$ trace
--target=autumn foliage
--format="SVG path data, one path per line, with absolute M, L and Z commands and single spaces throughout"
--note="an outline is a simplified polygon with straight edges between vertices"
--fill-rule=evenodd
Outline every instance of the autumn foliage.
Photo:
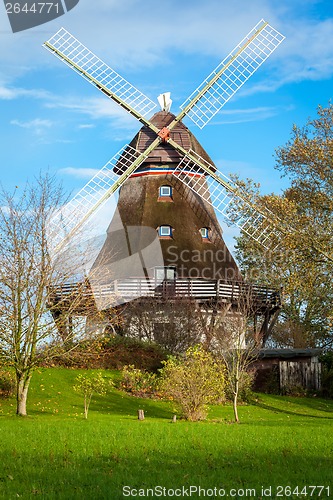
M 169 399 L 173 400 L 180 409 L 184 417 L 188 420 L 195 421 L 205 419 L 208 413 L 208 405 L 224 401 L 225 395 L 224 391 L 225 383 L 225 369 L 222 363 L 214 359 L 211 353 L 207 352 L 202 346 L 198 345 L 188 349 L 183 357 L 169 357 L 167 361 L 163 362 L 164 366 L 160 371 L 161 377 L 161 388 L 163 392 Z

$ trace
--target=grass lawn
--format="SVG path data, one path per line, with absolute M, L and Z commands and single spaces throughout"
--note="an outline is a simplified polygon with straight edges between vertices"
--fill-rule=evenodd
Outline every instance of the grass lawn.
M 240 407 L 241 425 L 230 424 L 233 409 L 229 406 L 212 407 L 208 421 L 195 423 L 178 420 L 175 424 L 170 422 L 173 412 L 172 404 L 163 402 L 137 399 L 114 390 L 104 397 L 95 396 L 92 401 L 88 420 L 83 420 L 83 402 L 80 396 L 72 391 L 73 382 L 79 371 L 54 368 L 37 371 L 33 377 L 28 403 L 28 418 L 15 417 L 15 400 L 0 400 L 0 498 L 92 499 L 160 498 L 161 489 L 143 493 L 138 489 L 159 487 L 173 490 L 184 487 L 185 491 L 170 491 L 167 497 L 187 498 L 190 486 L 207 489 L 206 498 L 220 498 L 212 489 L 216 488 L 233 498 L 333 498 L 333 402 L 315 398 L 308 399 L 261 395 L 257 404 Z M 145 421 L 139 422 L 136 415 L 139 408 L 145 409 Z M 202 490 L 201 495 L 193 489 L 191 498 L 205 498 Z M 304 486 L 326 486 L 322 491 Z M 113 372 L 104 372 L 109 376 L 115 376 Z

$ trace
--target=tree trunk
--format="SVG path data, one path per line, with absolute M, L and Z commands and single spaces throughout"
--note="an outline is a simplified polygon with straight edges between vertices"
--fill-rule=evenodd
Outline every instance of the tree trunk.
M 84 395 L 84 418 L 87 419 L 88 419 L 88 413 L 91 400 L 92 396 L 92 393 L 89 393 Z
M 236 423 L 239 423 L 238 410 L 238 402 L 239 384 L 239 379 L 237 378 L 235 382 L 235 386 L 233 402 L 233 408 L 235 420 Z
M 87 401 L 87 397 L 85 394 L 84 399 L 84 418 L 87 419 L 88 417 L 88 410 Z
M 16 414 L 19 416 L 26 416 L 27 412 L 26 408 L 28 391 L 31 378 L 31 375 L 24 375 L 16 374 L 17 384 L 17 407 Z

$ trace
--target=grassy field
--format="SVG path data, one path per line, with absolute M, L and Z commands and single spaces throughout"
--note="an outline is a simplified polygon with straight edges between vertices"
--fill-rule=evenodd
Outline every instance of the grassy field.
M 71 390 L 78 371 L 53 368 L 39 371 L 34 375 L 28 402 L 29 418 L 15 417 L 15 400 L 0 400 L 0 429 L 1 433 L 0 458 L 0 498 L 104 499 L 143 498 L 161 498 L 162 488 L 171 489 L 165 498 L 187 498 L 186 493 L 192 493 L 191 498 L 204 498 L 204 490 L 195 492 L 195 488 L 206 488 L 206 498 L 220 498 L 213 488 L 234 498 L 333 498 L 333 401 L 260 395 L 257 404 L 240 407 L 241 425 L 231 424 L 232 410 L 231 406 L 213 407 L 206 422 L 194 423 L 179 420 L 171 424 L 173 409 L 170 403 L 136 399 L 114 390 L 106 397 L 95 397 L 92 402 L 88 420 L 83 420 L 82 398 Z M 139 422 L 136 416 L 139 407 L 145 410 L 146 420 Z M 146 492 L 138 490 L 157 486 L 161 488 Z M 304 486 L 326 486 L 322 491 Z M 107 376 L 116 375 L 106 371 Z

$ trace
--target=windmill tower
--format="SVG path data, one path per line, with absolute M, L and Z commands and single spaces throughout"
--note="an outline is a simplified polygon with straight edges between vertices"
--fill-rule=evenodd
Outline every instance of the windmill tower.
M 156 278 L 172 280 L 177 278 L 237 280 L 241 279 L 236 263 L 223 241 L 222 232 L 213 207 L 187 186 L 173 173 L 184 156 L 163 140 L 147 157 L 141 165 L 127 180 L 121 188 L 116 213 L 110 224 L 106 241 L 94 264 L 93 269 L 100 265 L 107 266 L 119 261 L 119 255 L 127 254 L 121 244 L 126 244 L 122 237 L 123 233 L 114 229 L 118 227 L 149 227 L 155 229 L 158 235 L 163 257 L 163 267 L 158 267 L 154 270 Z M 198 154 L 216 170 L 211 160 L 190 131 L 182 122 L 178 122 L 170 134 L 172 140 Z M 142 154 L 154 137 L 149 128 L 144 125 L 129 145 Z M 176 117 L 163 108 L 151 118 L 150 122 L 160 130 L 167 127 Z M 208 189 L 204 174 L 197 168 L 196 172 L 191 174 L 204 188 Z M 137 253 L 144 245 L 139 243 L 131 252 Z M 115 167 L 115 172 L 121 174 L 122 170 Z M 127 268 L 124 274 L 129 274 Z M 150 273 L 149 267 L 145 272 Z
M 207 300 L 232 304 L 244 287 L 238 268 L 225 244 L 215 210 L 262 244 L 268 247 L 274 228 L 267 225 L 267 218 L 226 178 L 219 173 L 206 152 L 182 121 L 187 116 L 200 128 L 204 127 L 209 121 L 263 63 L 285 38 L 262 19 L 250 32 L 204 81 L 182 105 L 177 117 L 170 112 L 171 101 L 168 93 L 159 96 L 161 110 L 150 119 L 145 118 L 155 107 L 154 103 L 119 75 L 63 28 L 43 45 L 102 92 L 139 120 L 143 126 L 133 140 L 112 158 L 100 171 L 73 199 L 66 207 L 65 213 L 59 213 L 52 222 L 52 238 L 58 250 L 62 248 L 108 198 L 120 188 L 117 211 L 110 224 L 105 242 L 92 267 L 93 271 L 98 271 L 97 289 L 92 286 L 94 293 L 104 291 L 103 308 L 110 306 L 105 297 L 116 291 L 121 303 L 139 297 L 174 298 L 188 296 L 199 301 Z M 267 330 L 269 322 L 278 308 L 275 291 L 261 290 L 257 293 L 255 313 L 264 317 L 263 328 Z M 147 265 L 141 253 L 151 241 L 143 235 L 142 227 L 151 228 L 158 239 L 163 255 L 162 266 Z M 118 258 L 128 253 L 128 245 L 132 255 L 139 255 L 144 277 L 136 276 L 126 260 Z M 235 214 L 234 201 L 246 206 L 245 216 Z M 129 245 L 127 227 L 137 228 Z M 60 303 L 63 290 L 58 290 Z M 121 225 L 123 232 L 116 231 Z

